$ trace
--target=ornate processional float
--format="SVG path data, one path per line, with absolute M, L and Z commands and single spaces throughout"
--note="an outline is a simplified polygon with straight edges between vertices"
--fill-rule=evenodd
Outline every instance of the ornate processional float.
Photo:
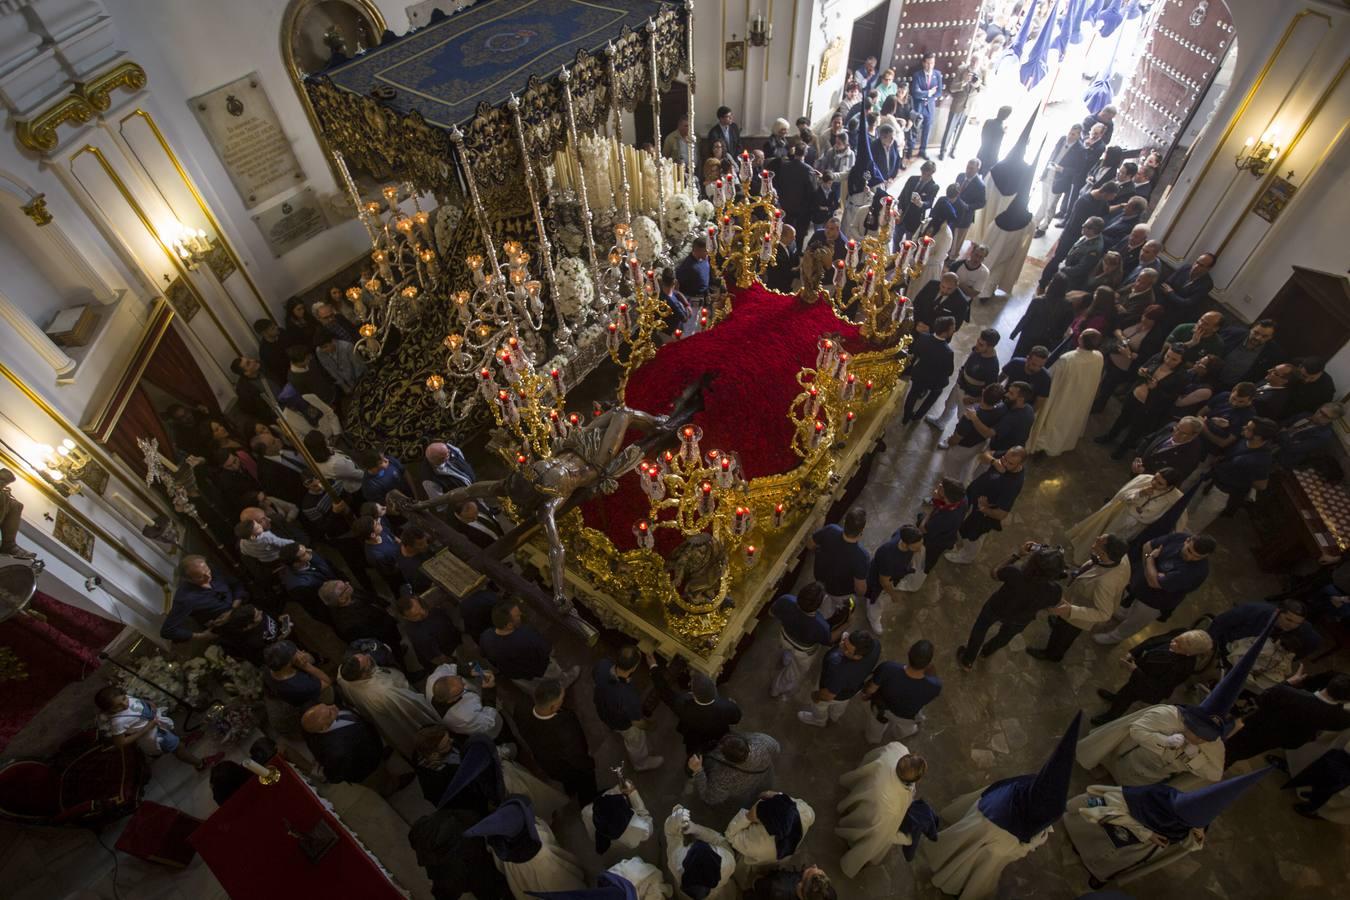
M 355 174 L 347 185 L 372 238 L 372 271 L 349 295 L 366 313 L 376 380 L 374 428 L 383 436 L 410 421 L 408 452 L 431 436 L 466 431 L 475 416 L 487 418 L 507 474 L 405 509 L 414 517 L 473 498 L 496 496 L 519 526 L 482 554 L 466 551 L 461 561 L 480 571 L 511 552 L 541 571 L 560 610 L 627 633 L 660 652 L 715 674 L 730 658 L 811 533 L 866 459 L 898 404 L 909 327 L 906 289 L 925 263 L 926 243 L 891 250 L 892 206 L 884 202 L 878 233 L 836 255 L 830 247 L 802 254 L 802 287 L 794 296 L 767 290 L 761 278 L 786 250 L 771 172 L 752 173 L 748 157 L 706 200 L 699 199 L 692 158 L 687 169 L 624 145 L 618 138 L 620 112 L 647 100 L 658 122 L 661 92 L 690 59 L 690 4 L 633 3 L 613 6 L 542 0 L 482 27 L 469 28 L 503 6 L 484 2 L 332 67 L 308 85 L 327 137 L 354 169 L 399 178 L 384 205 L 361 198 Z M 698 236 L 707 241 L 713 288 L 681 330 L 658 289 L 658 271 L 684 258 Z M 488 58 L 514 71 L 553 71 L 492 107 L 471 90 Z M 568 393 L 606 356 L 619 374 L 590 412 L 568 404 Z M 536 48 L 530 69 L 519 59 L 521 35 L 557 29 L 560 15 L 580 38 Z M 447 47 L 455 49 L 458 79 L 434 78 Z M 585 45 L 604 29 L 607 15 L 618 36 L 593 53 Z M 426 193 L 441 205 L 419 219 Z

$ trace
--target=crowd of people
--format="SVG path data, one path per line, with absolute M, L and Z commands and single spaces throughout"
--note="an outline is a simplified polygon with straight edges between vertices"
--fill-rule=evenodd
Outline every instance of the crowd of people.
M 821 246 L 843 259 L 845 241 L 874 231 L 881 196 L 898 196 L 896 239 L 934 237 L 933 264 L 915 281 L 903 428 L 923 422 L 939 434 L 940 474 L 918 511 L 885 523 L 883 544 L 864 547 L 865 511 L 855 507 L 810 535 L 811 575 L 769 605 L 781 654 L 759 681 L 763 694 L 797 704 L 801 724 L 835 729 L 850 706 L 864 707 L 866 751 L 839 780 L 839 868 L 848 879 L 899 852 L 925 862 L 939 890 L 970 900 L 994 895 L 1003 866 L 1036 850 L 1061 819 L 1093 886 L 1126 883 L 1203 847 L 1205 828 L 1268 770 L 1224 778 L 1231 765 L 1283 748 L 1306 789 L 1294 808 L 1315 817 L 1339 775 L 1300 751 L 1324 732 L 1350 728 L 1350 676 L 1304 669 L 1321 644 L 1315 622 L 1345 619 L 1350 602 L 1336 585 L 1308 584 L 1284 596 L 1240 603 L 1201 626 L 1186 599 L 1206 582 L 1217 545 L 1208 526 L 1247 507 L 1279 468 L 1297 468 L 1332 443 L 1341 410 L 1323 360 L 1284 354 L 1272 319 L 1244 325 L 1211 308 L 1210 252 L 1168 273 L 1146 222 L 1159 160 L 1113 146 L 1110 106 L 1060 136 L 1039 174 L 1024 163 L 1025 137 L 1001 157 L 1006 107 L 984 117 L 979 151 L 944 191 L 927 153 L 952 154 L 1003 37 L 997 35 L 947 78 L 930 54 L 908 75 L 865 61 L 819 138 L 807 119 L 777 121 L 764 144 L 752 148 L 725 106 L 706 137 L 703 183 L 739 177 L 741 153 L 774 174 L 787 256 L 769 287 L 792 289 L 802 251 Z M 180 405 L 169 411 L 172 437 L 197 467 L 204 508 L 243 577 L 188 555 L 161 635 L 176 643 L 210 641 L 263 669 L 270 737 L 291 740 L 288 758 L 318 779 L 363 785 L 387 797 L 414 782 L 434 809 L 409 835 L 439 897 L 523 897 L 595 885 L 552 829 L 559 816 L 579 818 L 605 864 L 595 896 L 822 900 L 850 894 L 801 850 L 817 814 L 775 771 L 780 738 L 740 727 L 747 696 L 727 697 L 707 674 L 622 644 L 586 668 L 560 659 L 518 601 L 491 584 L 457 601 L 445 600 L 421 567 L 440 547 L 427 529 L 389 513 L 389 491 L 430 498 L 476 479 L 461 449 L 436 439 L 413 461 L 347 443 L 338 414 L 365 369 L 341 290 L 323 303 L 288 303 L 282 325 L 260 320 L 258 353 L 235 360 L 238 400 L 229 422 Z M 1049 635 L 1025 652 L 1052 669 L 1086 631 L 1095 645 L 1114 646 L 1161 622 L 1166 626 L 1128 650 L 1126 683 L 1097 689 L 1104 706 L 1045 743 L 1045 765 L 935 807 L 919 797 L 930 760 L 904 743 L 923 740 L 926 708 L 944 691 L 939 658 L 970 672 L 1041 620 Z M 1061 535 L 1026 533 L 1013 514 L 1028 477 L 1045 458 L 1075 452 L 1095 412 L 1116 415 L 1095 441 L 1110 446 L 1125 483 L 1094 512 Z M 987 568 L 993 589 L 976 609 L 947 611 L 970 621 L 965 642 L 947 647 L 909 631 L 898 645 L 882 637 L 937 568 L 971 565 Z M 972 325 L 972 306 L 1017 280 L 1006 264 L 1017 242 L 1060 228 L 1034 297 L 1010 335 Z M 160 709 L 112 688 L 97 700 L 117 740 L 198 764 Z M 684 804 L 654 811 L 637 788 L 641 773 L 682 766 L 689 796 L 729 815 L 701 824 Z M 696 241 L 691 256 L 661 278 L 671 309 L 687 317 L 712 280 L 706 243 Z M 501 510 L 473 500 L 442 513 L 445 523 L 482 548 L 503 536 Z M 585 690 L 602 725 L 622 745 L 634 777 L 602 770 L 573 698 Z M 996 559 L 984 552 L 988 534 L 1017 528 L 1016 551 Z M 685 122 L 661 144 L 667 156 L 699 152 Z M 1199 703 L 1181 696 L 1210 657 L 1219 665 Z M 1083 795 L 1068 796 L 1073 762 L 1103 775 Z M 979 334 L 959 365 L 951 344 L 963 328 Z M 673 718 L 679 742 L 653 740 L 659 717 Z M 944 90 L 954 97 L 943 134 L 934 127 Z M 278 747 L 266 738 L 255 752 L 265 761 Z M 1041 187 L 1037 212 L 1029 205 L 1033 178 Z

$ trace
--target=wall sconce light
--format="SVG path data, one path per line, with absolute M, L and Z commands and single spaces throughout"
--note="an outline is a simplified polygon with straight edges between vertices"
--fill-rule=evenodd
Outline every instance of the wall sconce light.
M 1281 148 L 1277 142 L 1277 130 L 1271 127 L 1260 138 L 1248 137 L 1236 158 L 1235 164 L 1238 171 L 1247 171 L 1256 177 L 1262 177 L 1280 154 Z
M 748 24 L 749 42 L 752 46 L 760 47 L 765 46 L 772 40 L 772 23 L 767 23 L 763 13 L 757 13 Z
M 188 270 L 193 271 L 204 261 L 212 249 L 204 230 L 188 228 L 180 222 L 174 222 L 170 230 L 170 238 L 168 242 L 176 255 L 181 259 Z
M 73 441 L 67 438 L 57 448 L 50 445 L 36 445 L 28 461 L 33 469 L 65 498 L 79 493 L 82 487 L 82 480 L 86 473 L 91 457 Z

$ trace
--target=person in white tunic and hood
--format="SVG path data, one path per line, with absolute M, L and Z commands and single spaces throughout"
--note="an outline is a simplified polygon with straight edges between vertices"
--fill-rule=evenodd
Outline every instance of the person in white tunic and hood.
M 1069 801 L 1064 822 L 1067 835 L 1089 875 L 1090 887 L 1123 886 L 1203 848 L 1207 828 L 1219 814 L 1272 770 L 1268 766 L 1252 773 L 1184 793 L 1166 784 L 1129 787 L 1093 785 Z
M 758 800 L 747 809 L 740 810 L 732 819 L 725 830 L 726 838 L 740 858 L 737 876 L 742 885 L 750 884 L 766 869 L 786 865 L 788 860 L 797 852 L 806 833 L 814 823 L 815 812 L 805 801 L 794 798 L 785 793 L 770 790 L 763 793 Z
M 834 833 L 850 845 L 840 860 L 840 867 L 846 876 L 853 878 L 866 866 L 881 864 L 895 846 L 911 846 L 911 838 L 900 829 L 916 796 L 918 782 L 926 772 L 927 764 L 923 757 L 910 753 L 903 743 L 893 742 L 867 753 L 859 767 L 841 776 L 839 784 L 850 792 L 836 807 L 840 817 Z
M 736 863 L 734 852 L 724 836 L 714 830 L 694 823 L 688 810 L 677 804 L 664 824 L 668 870 L 677 887 L 675 896 L 681 900 L 731 900 L 738 895 L 734 878 Z
M 544 900 L 662 900 L 671 896 L 672 890 L 664 881 L 658 868 L 634 856 L 616 864 L 599 875 L 595 887 L 563 891 L 531 892 L 530 896 Z
M 515 899 L 530 900 L 533 891 L 566 891 L 584 887 L 586 877 L 576 859 L 560 846 L 549 827 L 536 817 L 532 804 L 525 796 L 511 795 L 494 811 L 464 832 L 465 836 L 484 838 Z
M 415 757 L 417 733 L 423 728 L 439 724 L 441 720 L 432 706 L 422 694 L 411 689 L 405 675 L 397 670 L 377 665 L 369 654 L 357 653 L 345 660 L 339 668 L 338 689 L 360 714 L 372 722 L 385 740 L 409 761 Z
M 628 850 L 635 850 L 655 833 L 653 820 L 635 786 L 631 782 L 625 781 L 611 788 L 581 809 L 581 817 L 588 833 L 594 841 L 596 852 L 603 855 L 613 846 Z
M 1236 727 L 1229 716 L 1274 621 L 1274 614 L 1261 636 L 1200 704 L 1192 706 L 1156 705 L 1122 717 L 1091 731 L 1078 747 L 1077 760 L 1085 769 L 1104 768 L 1118 785 L 1135 786 L 1167 782 L 1184 789 L 1218 781 L 1222 776 L 1225 755 L 1223 738 L 1232 734 Z
M 1043 452 L 1052 457 L 1073 450 L 1085 431 L 1104 365 L 1104 358 L 1100 350 L 1102 335 L 1095 329 L 1088 328 L 1079 333 L 1076 348 L 1062 355 L 1052 366 L 1053 381 L 1050 395 L 1040 409 L 1027 442 L 1027 450 L 1032 453 Z
M 1076 742 L 1083 713 L 1078 713 L 1039 772 L 1003 779 L 983 789 L 960 797 L 939 813 L 942 821 L 952 823 L 941 829 L 935 840 L 918 852 L 932 870 L 932 884 L 945 894 L 959 896 L 961 900 L 990 900 L 997 895 L 1000 876 L 1007 865 L 1030 854 L 1047 840 L 1053 826 L 1065 814 Z

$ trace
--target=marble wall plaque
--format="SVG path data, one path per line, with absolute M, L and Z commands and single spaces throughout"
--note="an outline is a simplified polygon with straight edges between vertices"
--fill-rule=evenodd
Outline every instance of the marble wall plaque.
M 306 188 L 275 205 L 251 216 L 275 257 L 279 258 L 327 229 L 329 225 L 321 199 L 312 187 Z
M 258 76 L 255 72 L 191 99 L 188 103 L 226 169 L 246 208 L 251 209 L 304 181 L 304 173 Z

